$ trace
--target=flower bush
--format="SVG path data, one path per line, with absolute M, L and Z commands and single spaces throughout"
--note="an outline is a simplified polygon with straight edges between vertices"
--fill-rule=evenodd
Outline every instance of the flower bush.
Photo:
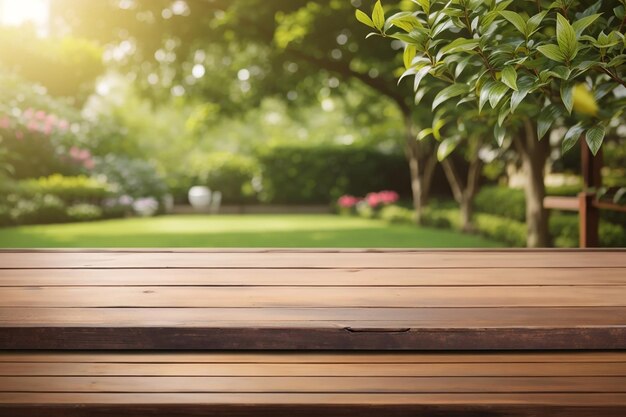
M 134 211 L 140 216 L 145 217 L 149 217 L 155 215 L 159 208 L 159 203 L 156 199 L 151 197 L 141 198 L 134 201 L 132 205 Z
M 384 190 L 384 191 L 368 193 L 364 198 L 361 198 L 350 195 L 343 195 L 338 199 L 336 204 L 341 214 L 353 214 L 356 212 L 367 217 L 372 217 L 382 208 L 394 204 L 399 200 L 399 196 L 397 192 L 388 190 Z
M 67 120 L 53 113 L 30 107 L 23 109 L 19 107 L 13 107 L 9 109 L 0 109 L 0 142 L 7 152 L 7 162 L 10 166 L 14 177 L 19 178 L 39 177 L 57 173 L 68 175 L 90 171 L 94 166 L 94 162 L 90 151 L 79 145 L 79 141 L 76 135 L 79 130 L 79 125 L 73 125 Z

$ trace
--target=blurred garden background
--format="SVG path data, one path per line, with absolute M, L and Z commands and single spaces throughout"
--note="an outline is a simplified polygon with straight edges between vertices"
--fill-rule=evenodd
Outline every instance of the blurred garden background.
M 619 207 L 626 198 L 626 155 L 624 2 L 620 0 L 539 2 L 451 1 L 452 6 L 434 0 L 377 2 L 365 0 L 0 0 L 0 247 L 513 247 L 536 246 L 573 247 L 579 246 L 579 213 L 545 208 L 545 196 L 574 197 L 584 190 Z M 599 245 L 611 247 L 626 247 L 626 214 L 619 210 L 600 210 Z M 586 145 L 603 156 L 602 187 L 585 190 L 580 159 Z

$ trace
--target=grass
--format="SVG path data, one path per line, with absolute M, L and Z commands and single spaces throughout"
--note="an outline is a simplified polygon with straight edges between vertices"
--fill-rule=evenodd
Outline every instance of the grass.
M 178 215 L 150 218 L 138 218 L 67 224 L 24 226 L 4 229 L 0 229 L 0 248 L 55 248 L 158 247 L 351 247 L 359 248 L 462 247 L 494 247 L 502 245 L 482 237 L 462 234 L 452 231 L 402 225 L 390 225 L 382 221 L 329 215 L 225 215 L 213 216 L 191 215 Z

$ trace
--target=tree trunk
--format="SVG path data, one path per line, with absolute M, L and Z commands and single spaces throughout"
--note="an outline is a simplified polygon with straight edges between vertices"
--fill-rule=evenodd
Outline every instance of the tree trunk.
M 519 136 L 513 139 L 522 159 L 522 165 L 524 174 L 526 178 L 525 187 L 526 212 L 527 234 L 527 247 L 545 247 L 549 246 L 548 212 L 543 206 L 543 202 L 545 195 L 545 186 L 544 179 L 545 167 L 550 148 L 548 137 L 540 141 L 536 138 L 536 126 L 529 120 L 525 120 L 524 127 L 524 137 Z
M 416 144 L 407 143 L 407 155 L 409 163 L 411 182 L 411 186 L 413 202 L 413 206 L 415 211 L 415 220 L 418 224 L 421 218 L 422 204 L 422 187 L 419 170 L 420 166 L 419 160 L 418 149 L 416 149 Z
M 472 231 L 473 229 L 472 217 L 473 213 L 473 196 L 464 195 L 460 203 L 460 211 L 461 225 L 462 231 L 467 232 Z
M 462 231 L 469 232 L 474 230 L 472 220 L 474 198 L 478 190 L 480 175 L 483 164 L 476 154 L 470 163 L 468 170 L 467 181 L 464 186 L 462 180 L 455 168 L 451 157 L 446 158 L 442 162 L 443 169 L 452 191 L 455 200 L 460 205 L 460 226 Z
M 410 113 L 404 113 L 405 129 L 405 148 L 410 170 L 411 185 L 416 224 L 420 222 L 423 204 L 422 195 L 422 183 L 420 173 L 420 153 L 419 144 L 415 137 L 413 122 Z
M 424 162 L 424 167 L 423 174 L 421 178 L 421 202 L 423 207 L 427 205 L 429 200 L 431 187 L 434 175 L 438 160 L 435 152 L 429 153 Z

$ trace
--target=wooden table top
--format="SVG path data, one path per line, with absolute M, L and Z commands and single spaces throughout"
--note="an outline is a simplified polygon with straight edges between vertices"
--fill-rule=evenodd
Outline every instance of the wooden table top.
M 242 416 L 246 415 L 297 416 L 473 416 L 585 416 L 622 417 L 626 411 L 626 352 L 480 353 L 417 353 L 367 354 L 351 352 L 333 353 L 188 353 L 47 353 L 0 353 L 0 416 L 90 417 L 95 416 Z
M 391 350 L 548 349 L 626 349 L 626 250 L 235 250 L 0 251 L 0 349 L 232 349 Z

